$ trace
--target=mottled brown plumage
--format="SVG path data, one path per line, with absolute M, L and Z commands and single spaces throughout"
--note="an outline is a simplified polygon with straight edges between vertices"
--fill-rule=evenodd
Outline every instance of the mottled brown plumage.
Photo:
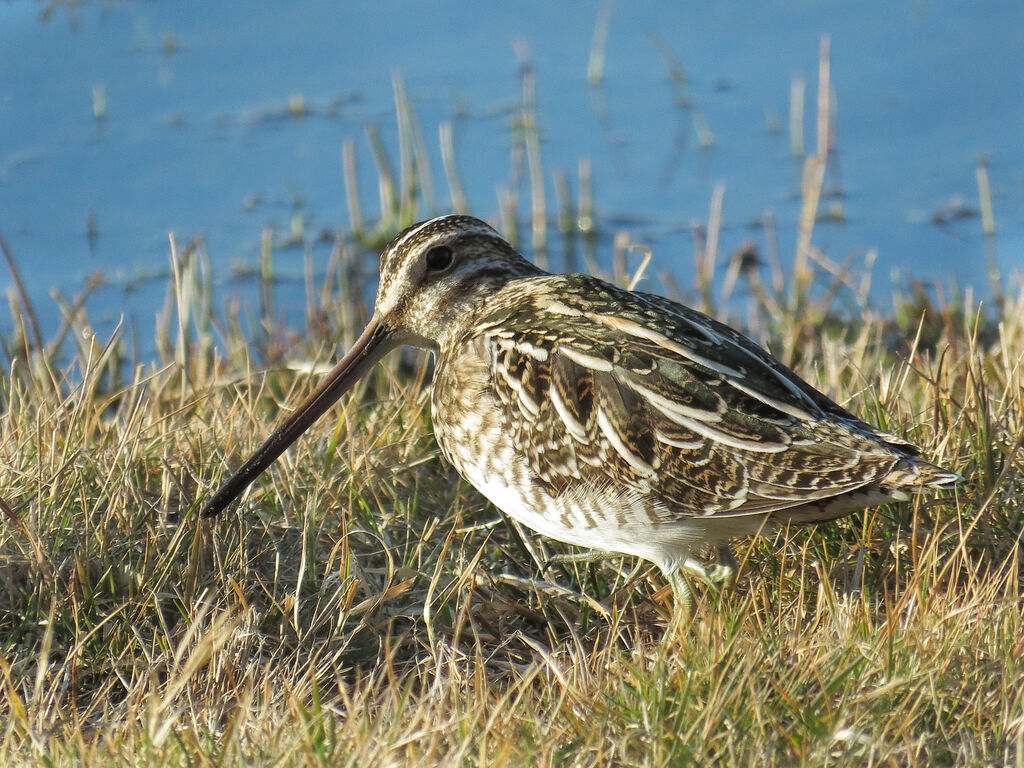
M 413 226 L 397 236 L 383 253 L 375 316 L 359 341 L 320 388 L 213 498 L 203 513 L 214 514 L 230 501 L 384 352 L 403 342 L 433 350 L 437 354 L 432 402 L 434 430 L 440 447 L 459 473 L 513 518 L 556 539 L 601 550 L 636 555 L 657 563 L 688 600 L 680 570 L 712 583 L 730 578 L 728 539 L 783 524 L 825 521 L 925 489 L 951 486 L 961 478 L 920 458 L 916 446 L 858 420 L 738 332 L 693 310 L 655 295 L 622 290 L 590 276 L 546 274 L 528 262 L 484 222 L 467 216 L 446 216 Z M 693 548 L 716 544 L 724 561 L 717 572 L 706 571 L 691 555 Z

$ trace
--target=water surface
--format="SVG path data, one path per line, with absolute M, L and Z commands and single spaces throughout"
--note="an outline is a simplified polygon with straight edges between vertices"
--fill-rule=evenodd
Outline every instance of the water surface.
M 0 225 L 48 329 L 58 322 L 49 290 L 74 293 L 90 273 L 104 269 L 107 283 L 88 303 L 94 321 L 112 322 L 126 312 L 147 329 L 166 282 L 144 278 L 168 269 L 168 232 L 205 238 L 223 301 L 243 290 L 234 271 L 256 265 L 262 228 L 270 224 L 284 235 L 296 213 L 306 222 L 307 247 L 277 253 L 278 273 L 299 279 L 306 250 L 321 270 L 331 246 L 316 235 L 348 229 L 340 150 L 344 139 L 356 141 L 363 211 L 375 217 L 378 197 L 364 126 L 375 122 L 397 163 L 392 75 L 400 72 L 425 136 L 434 174 L 437 213 L 450 207 L 436 137 L 439 123 L 453 122 L 458 163 L 472 212 L 497 222 L 497 186 L 510 184 L 511 115 L 523 96 L 517 44 L 534 65 L 549 213 L 555 213 L 552 173 L 561 169 L 574 181 L 581 157 L 592 162 L 603 259 L 616 228 L 654 248 L 656 267 L 670 270 L 683 285 L 693 282 L 693 223 L 706 220 L 714 185 L 725 184 L 721 251 L 726 254 L 750 238 L 764 251 L 766 234 L 756 225 L 768 210 L 775 216 L 782 258 L 789 261 L 795 248 L 801 162 L 791 152 L 788 120 L 791 85 L 797 75 L 806 80 L 805 143 L 813 149 L 815 89 L 821 36 L 830 35 L 838 162 L 829 169 L 828 185 L 843 195 L 823 204 L 841 206 L 845 222 L 819 224 L 814 244 L 836 262 L 877 249 L 873 300 L 885 304 L 894 276 L 972 282 L 984 293 L 989 254 L 1005 273 L 1021 264 L 1024 237 L 1024 5 L 1017 0 L 985 2 L 745 3 L 616 2 L 612 7 L 604 79 L 596 90 L 585 79 L 598 3 L 331 2 L 323 0 L 88 4 L 41 22 L 39 5 L 19 0 L 0 5 Z M 998 235 L 987 244 L 978 215 L 976 167 L 986 157 Z M 680 107 L 664 50 L 683 66 L 692 107 Z M 287 116 L 288 99 L 299 93 L 311 112 L 300 120 Z M 706 123 L 714 143 L 702 148 L 694 129 L 694 115 Z M 94 91 L 105 93 L 105 117 L 94 117 Z M 520 214 L 528 214 L 529 186 L 522 185 Z M 289 301 L 305 301 L 298 281 Z

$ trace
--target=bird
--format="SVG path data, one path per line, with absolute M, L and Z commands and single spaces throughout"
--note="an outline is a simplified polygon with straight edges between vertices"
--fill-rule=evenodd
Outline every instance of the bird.
M 382 252 L 374 312 L 358 339 L 320 384 L 205 504 L 201 517 L 216 516 L 386 353 L 402 344 L 427 349 L 435 356 L 431 400 L 433 430 L 442 454 L 464 479 L 510 518 L 545 536 L 591 550 L 597 558 L 615 554 L 639 557 L 659 566 L 684 611 L 692 608 L 691 578 L 719 590 L 734 583 L 737 565 L 729 545 L 733 538 L 769 532 L 786 525 L 822 523 L 921 492 L 954 487 L 964 478 L 924 459 L 918 446 L 866 423 L 820 392 L 742 333 L 689 307 L 654 294 L 627 290 L 586 274 L 550 274 L 529 261 L 483 220 L 454 213 L 419 222 L 398 233 Z M 706 566 L 697 553 L 715 550 L 715 564 Z

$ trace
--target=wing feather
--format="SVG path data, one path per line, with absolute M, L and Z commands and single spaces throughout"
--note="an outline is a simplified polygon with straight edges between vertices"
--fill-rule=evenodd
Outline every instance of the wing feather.
M 730 328 L 662 297 L 622 291 L 598 280 L 576 274 L 537 278 L 547 290 L 534 290 L 535 302 L 498 307 L 484 325 L 496 397 L 506 409 L 505 427 L 553 496 L 581 483 L 622 484 L 641 494 L 654 494 L 671 515 L 742 515 L 776 511 L 849 493 L 877 483 L 918 450 L 910 444 L 875 430 L 818 392 L 752 342 Z

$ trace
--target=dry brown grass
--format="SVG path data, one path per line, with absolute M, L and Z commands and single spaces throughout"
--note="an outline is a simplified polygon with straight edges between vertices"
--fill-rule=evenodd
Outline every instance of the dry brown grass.
M 70 331 L 79 351 L 62 371 L 24 335 L 7 345 L 11 366 L 0 390 L 5 418 L 0 464 L 7 513 L 0 531 L 0 758 L 8 763 L 253 764 L 659 764 L 719 760 L 734 764 L 1011 764 L 1024 758 L 1024 674 L 1020 555 L 1024 389 L 1024 290 L 1014 292 L 986 323 L 952 308 L 925 308 L 921 334 L 867 314 L 850 327 L 816 335 L 786 312 L 761 332 L 784 349 L 788 338 L 801 374 L 866 418 L 920 442 L 930 457 L 970 478 L 956 496 L 885 508 L 828 527 L 742 543 L 743 573 L 735 593 L 701 601 L 686 632 L 665 637 L 667 589 L 657 573 L 628 561 L 584 570 L 543 570 L 548 544 L 516 530 L 442 463 L 430 434 L 425 359 L 395 355 L 356 396 L 346 399 L 266 475 L 235 510 L 212 522 L 196 520 L 196 504 L 316 381 L 278 366 L 258 374 L 234 322 L 224 321 L 219 346 L 231 355 L 228 365 L 212 343 L 211 291 L 198 244 L 177 257 L 159 367 L 138 369 L 125 381 L 124 340 L 99 344 L 81 316 Z M 335 341 L 350 340 L 366 310 L 351 303 L 351 285 L 336 275 L 323 305 L 311 307 L 309 334 L 286 359 L 329 359 Z M 275 331 L 258 348 L 262 361 L 279 359 L 290 338 Z M 913 339 L 933 335 L 928 349 Z

